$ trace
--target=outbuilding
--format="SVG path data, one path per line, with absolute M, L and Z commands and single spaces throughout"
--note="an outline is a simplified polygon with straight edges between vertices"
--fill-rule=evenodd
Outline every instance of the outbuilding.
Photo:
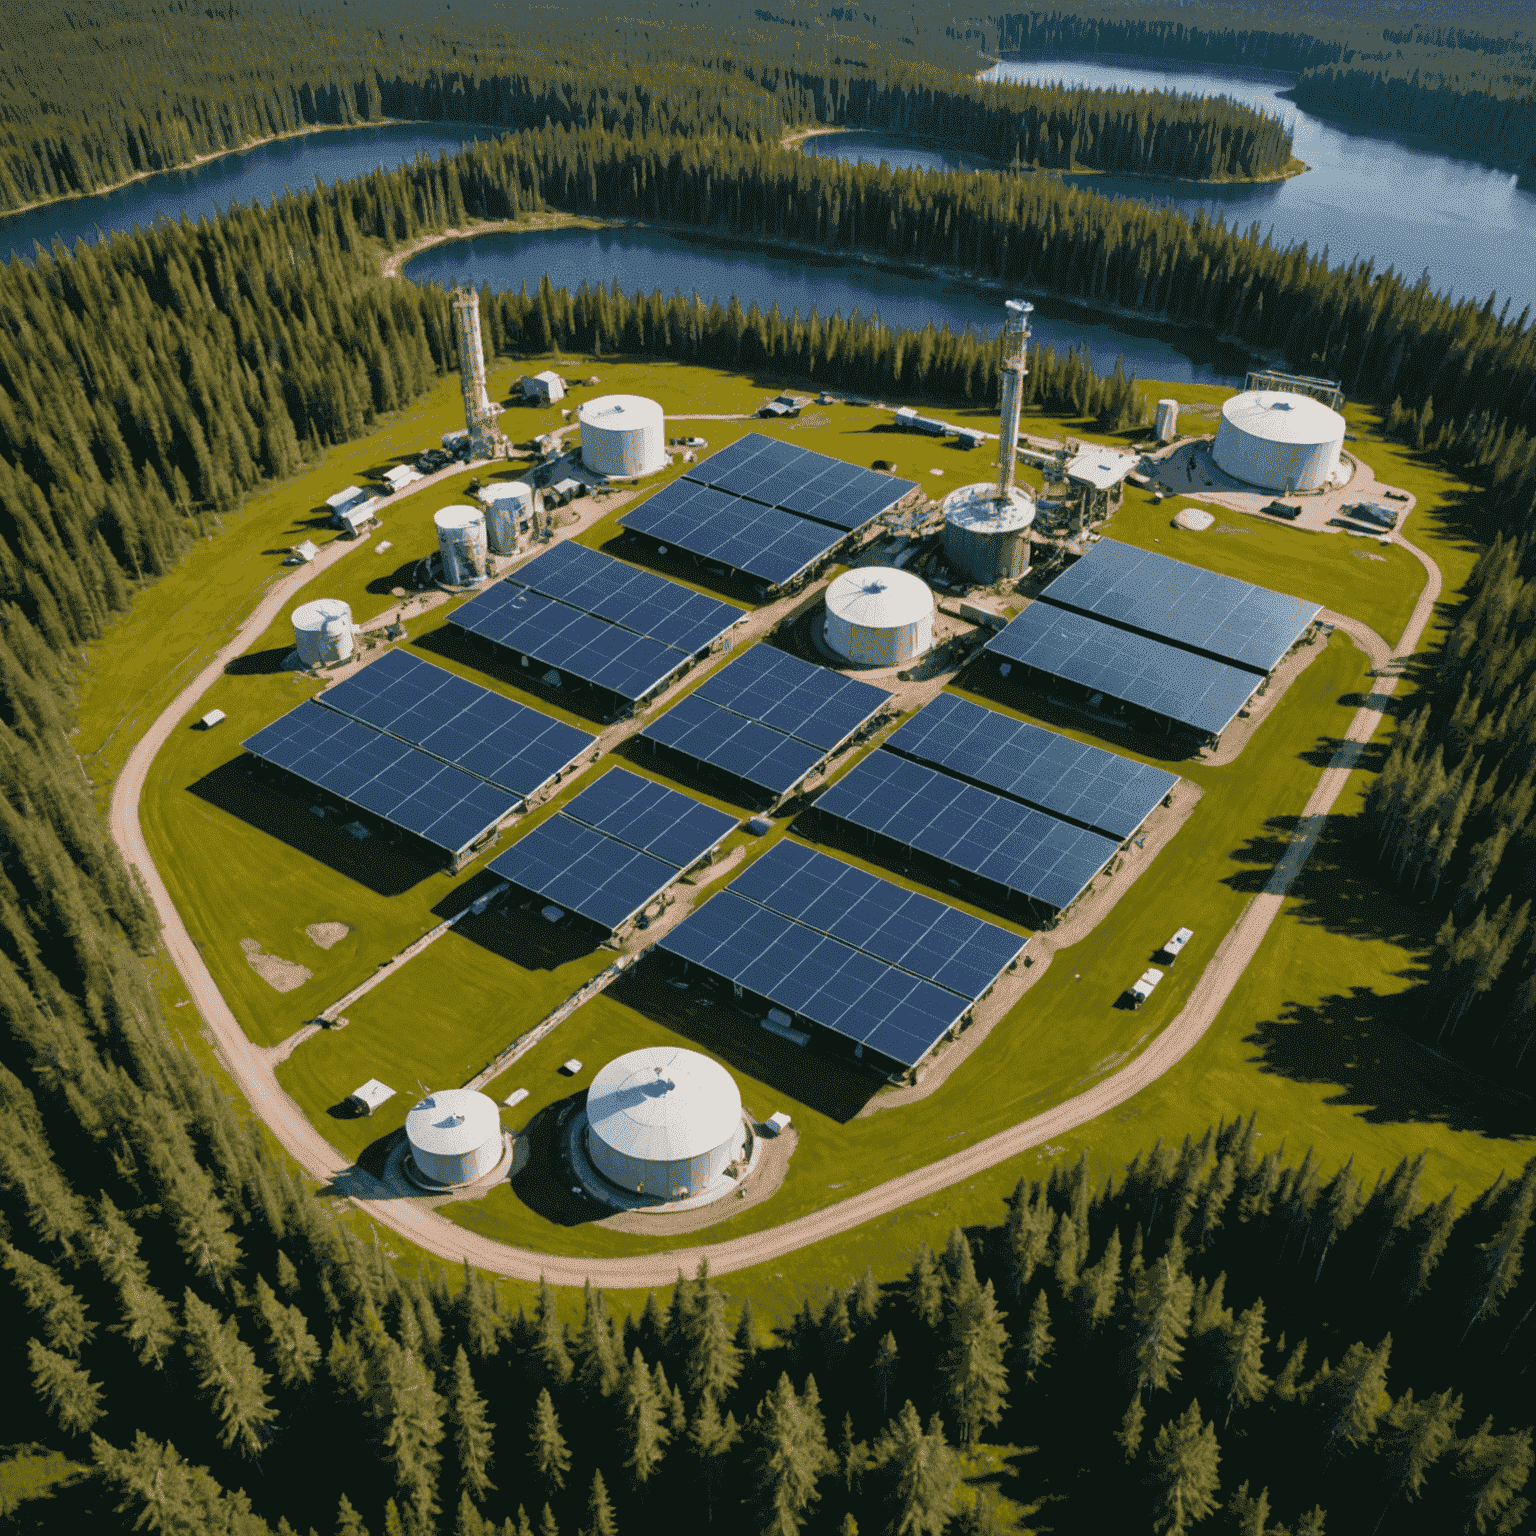
M 565 397 L 566 390 L 563 379 L 552 370 L 545 370 L 531 376 L 525 376 L 519 381 L 524 402 L 547 404 L 557 403 Z

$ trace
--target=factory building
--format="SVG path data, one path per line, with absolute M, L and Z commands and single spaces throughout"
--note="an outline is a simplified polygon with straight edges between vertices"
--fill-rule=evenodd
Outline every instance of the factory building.
M 615 477 L 634 477 L 652 474 L 666 467 L 666 436 L 662 408 L 654 401 L 637 395 L 617 394 L 595 398 L 581 405 L 577 413 L 581 432 L 581 454 L 583 466 L 595 473 Z
M 729 1166 L 744 1155 L 745 1132 L 739 1088 L 729 1073 L 711 1058 L 670 1045 L 634 1050 L 610 1062 L 596 1074 L 586 1097 L 587 1152 L 598 1171 L 621 1190 L 676 1200 L 701 1194 L 721 1183 Z
M 930 589 L 914 574 L 892 567 L 861 567 L 844 572 L 827 587 L 824 635 L 827 645 L 840 657 L 859 664 L 879 667 L 904 666 L 927 652 L 931 647 L 934 606 Z
M 504 1149 L 504 1136 L 496 1104 L 489 1097 L 469 1089 L 449 1089 L 430 1094 L 410 1111 L 405 1122 L 408 1147 L 407 1170 L 416 1181 L 441 1190 L 468 1186 L 492 1171 L 500 1163 Z
M 306 603 L 295 609 L 292 615 L 296 649 L 301 663 L 304 667 L 329 666 L 348 659 L 353 653 L 353 627 L 350 607 L 343 599 L 321 598 Z
M 1080 502 L 1083 526 L 1106 519 L 1122 503 L 1125 481 L 1139 461 L 1137 454 L 1101 447 L 1089 447 L 1078 453 L 1063 466 L 1062 473 Z
M 483 578 L 487 569 L 487 533 L 485 512 L 480 508 L 461 505 L 444 508 L 433 515 L 438 537 L 442 580 L 448 586 L 468 585 Z
M 1336 386 L 1326 381 L 1302 379 L 1284 375 L 1249 375 L 1249 384 L 1279 387 L 1251 387 L 1226 401 L 1211 454 L 1217 465 L 1226 473 L 1250 485 L 1285 494 L 1322 489 L 1340 476 L 1340 455 L 1346 426 L 1336 407 L 1343 402 Z

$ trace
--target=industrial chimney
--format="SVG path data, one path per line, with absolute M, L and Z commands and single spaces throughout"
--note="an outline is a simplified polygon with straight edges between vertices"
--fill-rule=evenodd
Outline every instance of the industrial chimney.
M 453 290 L 453 304 L 459 347 L 461 387 L 472 458 L 478 460 L 508 457 L 510 446 L 508 439 L 497 428 L 499 412 L 488 395 L 480 327 L 478 296 L 472 288 L 460 286 Z

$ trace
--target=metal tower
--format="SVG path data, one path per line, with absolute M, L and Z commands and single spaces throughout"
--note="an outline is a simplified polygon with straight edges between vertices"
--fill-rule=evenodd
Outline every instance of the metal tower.
M 997 498 L 1007 501 L 1015 487 L 1017 452 L 1024 377 L 1027 372 L 1027 343 L 1030 336 L 1030 319 L 1034 306 L 1026 301 L 1008 300 L 1005 306 L 1005 319 L 1001 339 L 1002 348 L 1000 364 L 1001 388 L 1000 441 L 998 467 Z
M 507 458 L 510 445 L 505 435 L 499 431 L 497 424 L 499 413 L 487 392 L 477 293 L 467 286 L 457 286 L 453 292 L 454 315 L 458 338 L 461 381 L 466 426 L 470 439 L 472 459 Z

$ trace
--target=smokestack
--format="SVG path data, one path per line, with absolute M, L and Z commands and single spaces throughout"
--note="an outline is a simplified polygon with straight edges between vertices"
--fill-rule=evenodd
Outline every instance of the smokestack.
M 1030 319 L 1034 306 L 1027 301 L 1007 300 L 1005 308 L 1005 318 L 1001 340 L 1001 401 L 997 496 L 1000 501 L 1008 499 L 1015 488 L 1016 458 L 1022 400 L 1022 382 L 1027 370 L 1027 344 L 1030 334 Z

